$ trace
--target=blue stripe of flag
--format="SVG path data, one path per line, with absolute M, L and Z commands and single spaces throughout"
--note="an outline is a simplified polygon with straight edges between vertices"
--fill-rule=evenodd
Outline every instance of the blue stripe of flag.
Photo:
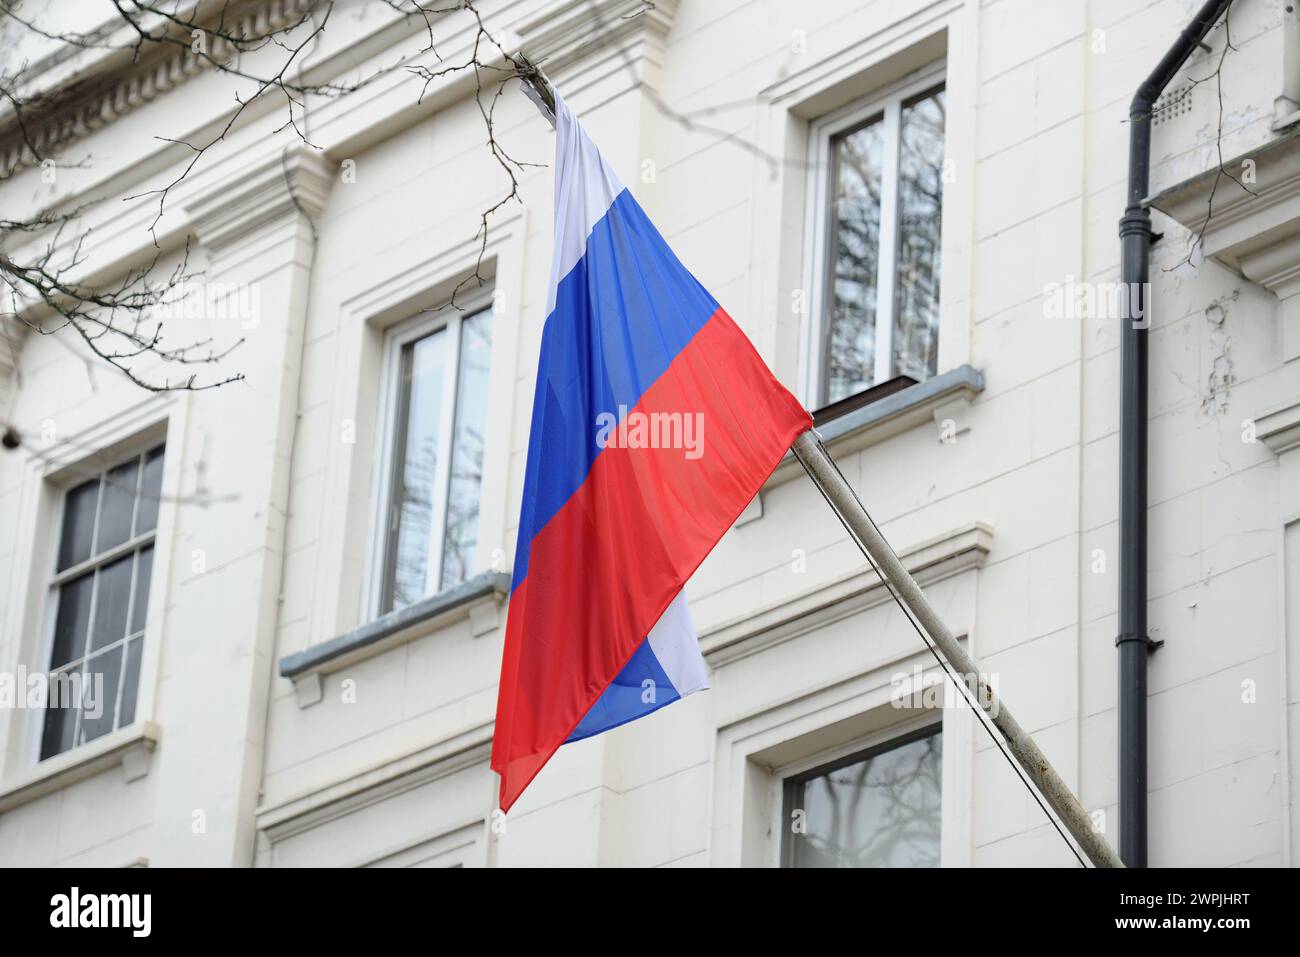
M 679 699 L 680 695 L 654 654 L 650 641 L 645 639 L 624 668 L 569 735 L 565 742 L 573 742 L 625 724 Z
M 631 408 L 719 308 L 716 302 L 677 259 L 628 190 L 623 189 L 588 238 L 584 256 L 558 284 L 555 308 L 544 327 L 534 402 L 512 590 L 517 589 L 527 576 L 531 541 L 583 484 L 598 453 L 596 417 L 605 412 L 617 416 L 620 406 Z

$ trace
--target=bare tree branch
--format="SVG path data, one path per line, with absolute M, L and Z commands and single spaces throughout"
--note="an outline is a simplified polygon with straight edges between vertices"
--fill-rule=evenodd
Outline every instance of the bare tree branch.
M 209 338 L 186 341 L 173 338 L 177 322 L 159 317 L 198 273 L 190 272 L 188 244 L 174 266 L 159 244 L 157 229 L 170 199 L 201 162 L 237 128 L 251 119 L 253 105 L 274 102 L 284 113 L 275 135 L 290 130 L 297 141 L 312 148 L 306 121 L 309 102 L 348 95 L 400 69 L 423 80 L 417 101 L 440 79 L 461 72 L 473 77 L 475 102 L 484 125 L 486 150 L 503 173 L 502 193 L 481 211 L 475 241 L 479 249 L 474 268 L 450 294 L 453 306 L 464 289 L 488 283 L 484 270 L 491 220 L 511 203 L 521 203 L 520 180 L 528 169 L 542 165 L 516 158 L 497 136 L 496 110 L 511 79 L 536 82 L 540 69 L 517 51 L 507 49 L 480 12 L 477 0 L 380 0 L 388 9 L 417 25 L 424 43 L 418 53 L 372 69 L 350 81 L 310 79 L 304 63 L 328 28 L 334 0 L 111 0 L 106 22 L 79 29 L 51 29 L 25 0 L 0 0 L 0 51 L 25 34 L 56 45 L 54 56 L 115 56 L 133 70 L 171 62 L 188 75 L 205 69 L 233 80 L 232 104 L 215 131 L 199 140 L 158 134 L 153 139 L 180 147 L 188 153 L 179 169 L 162 183 L 124 198 L 157 200 L 148 229 L 158 254 L 106 286 L 77 279 L 93 229 L 83 224 L 92 202 L 70 210 L 44 209 L 28 218 L 0 219 L 0 285 L 9 292 L 10 312 L 0 312 L 0 323 L 20 323 L 42 335 L 69 336 L 136 385 L 150 391 L 211 389 L 244 379 L 241 373 L 227 371 L 223 363 L 243 340 L 219 346 Z M 39 85 L 50 56 L 33 65 L 16 57 L 0 66 L 0 136 L 18 144 L 18 165 L 0 169 L 0 182 L 33 165 L 77 168 L 89 160 L 67 157 L 68 147 L 87 131 L 68 123 L 88 95 L 104 92 L 75 82 L 43 91 Z M 471 38 L 466 56 L 450 64 L 443 58 L 436 40 L 444 27 L 461 31 L 470 17 Z M 591 20 L 598 34 L 618 27 L 602 22 L 593 7 Z M 625 18 L 644 15 L 654 4 L 646 0 Z M 156 369 L 172 367 L 177 374 L 157 376 Z

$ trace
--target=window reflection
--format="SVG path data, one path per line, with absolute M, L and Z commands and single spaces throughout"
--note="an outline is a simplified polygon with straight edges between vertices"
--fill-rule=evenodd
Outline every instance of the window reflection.
M 438 591 L 452 587 L 471 577 L 476 549 L 485 439 L 491 333 L 491 311 L 483 310 L 471 315 L 450 317 L 448 324 L 402 345 L 399 352 L 399 379 L 394 425 L 393 475 L 387 512 L 386 549 L 379 613 L 400 610 Z
M 940 250 L 944 163 L 945 93 L 939 89 L 903 106 L 901 118 L 898 197 L 899 223 L 895 320 L 893 340 L 893 374 L 909 376 L 920 381 L 936 373 L 939 320 Z
M 946 97 L 942 85 L 910 98 L 891 97 L 867 120 L 835 134 L 829 140 L 828 232 L 817 240 L 826 243 L 824 302 L 819 403 L 828 406 L 900 375 L 921 381 L 937 373 Z
M 455 430 L 453 436 L 444 541 L 441 589 L 449 588 L 466 580 L 471 574 L 477 535 L 486 418 L 490 336 L 490 313 L 485 311 L 468 318 L 462 322 Z
M 838 138 L 834 149 L 835 179 L 830 325 L 827 345 L 827 404 L 866 389 L 874 383 L 878 274 L 880 245 L 882 170 L 884 143 L 882 119 L 876 118 L 865 126 Z
M 942 736 L 934 729 L 901 744 L 892 744 L 798 776 L 786 781 L 785 818 L 788 827 L 783 858 L 786 867 L 935 867 L 939 865 Z
M 402 353 L 401 393 L 398 412 L 398 443 L 390 521 L 389 600 L 387 610 L 402 609 L 426 595 L 427 566 L 433 515 L 447 332 L 440 330 L 404 347 Z

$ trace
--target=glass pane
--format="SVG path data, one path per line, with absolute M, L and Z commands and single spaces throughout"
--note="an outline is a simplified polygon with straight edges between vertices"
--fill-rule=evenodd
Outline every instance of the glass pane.
M 80 674 L 75 669 L 70 673 L 66 671 L 51 675 L 50 689 L 44 716 L 40 756 L 42 760 L 66 751 L 73 746 L 76 722 L 80 701 Z
M 440 589 L 446 589 L 464 581 L 471 575 L 476 544 L 485 434 L 491 333 L 491 314 L 486 309 L 462 322 L 454 431 L 444 539 Z
M 828 404 L 866 389 L 874 383 L 878 266 L 880 231 L 883 146 L 883 123 L 878 119 L 861 128 L 837 138 L 833 144 L 834 182 L 831 240 L 829 326 L 826 341 L 824 401 Z
M 425 596 L 429 542 L 432 531 L 434 484 L 437 462 L 439 430 L 445 371 L 446 331 L 439 331 L 404 348 L 402 358 L 402 376 L 397 425 L 397 453 L 394 472 L 393 500 L 390 511 L 390 536 L 388 567 L 387 610 L 401 609 Z
M 70 490 L 66 496 L 57 570 L 61 571 L 90 557 L 97 499 L 99 492 L 99 481 L 98 477 Z
M 129 554 L 101 568 L 96 573 L 97 579 L 94 618 L 91 633 L 90 650 L 96 650 L 122 638 L 126 635 L 126 625 L 132 578 L 133 554 Z
M 944 90 L 936 90 L 902 107 L 899 166 L 899 236 L 893 366 L 895 374 L 906 374 L 920 381 L 936 373 L 939 324 L 940 243 L 943 186 L 945 107 Z
M 787 837 L 792 843 L 789 861 L 794 867 L 922 867 L 939 866 L 941 775 L 941 735 L 934 734 L 809 778 L 794 788 L 793 807 L 785 809 L 788 822 L 794 810 L 803 810 L 803 832 L 790 832 Z
M 132 524 L 140 460 L 134 459 L 109 471 L 105 479 L 98 517 L 98 533 L 94 542 L 97 555 L 124 542 L 130 537 Z
M 60 588 L 51 655 L 50 668 L 56 668 L 80 657 L 84 652 L 85 640 L 89 622 L 94 574 L 90 573 L 66 583 Z
M 138 554 L 138 561 L 135 578 L 135 592 L 132 602 L 130 629 L 129 633 L 134 634 L 144 631 L 146 621 L 153 553 L 153 547 L 149 546 L 141 550 Z
M 84 694 L 79 743 L 85 743 L 113 730 L 115 726 L 118 691 L 121 674 L 123 648 L 118 647 L 89 659 L 85 676 L 86 690 Z
M 141 489 L 136 518 L 135 535 L 156 528 L 159 506 L 163 463 L 164 447 L 160 446 L 145 455 Z
M 124 672 L 118 727 L 124 727 L 129 725 L 134 721 L 137 701 L 143 638 L 135 638 L 127 644 L 125 674 Z

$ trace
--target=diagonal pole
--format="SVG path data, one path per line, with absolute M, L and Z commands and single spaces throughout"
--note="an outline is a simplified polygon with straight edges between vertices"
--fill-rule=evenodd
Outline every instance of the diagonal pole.
M 792 451 L 896 595 L 933 640 L 938 651 L 957 675 L 974 677 L 976 702 L 1002 734 L 1014 759 L 1095 867 L 1124 867 L 1123 863 L 1104 837 L 1094 829 L 1089 815 L 1048 760 L 987 683 L 976 661 L 968 654 L 931 605 L 924 594 L 872 520 L 814 432 L 810 429 L 795 440 Z

